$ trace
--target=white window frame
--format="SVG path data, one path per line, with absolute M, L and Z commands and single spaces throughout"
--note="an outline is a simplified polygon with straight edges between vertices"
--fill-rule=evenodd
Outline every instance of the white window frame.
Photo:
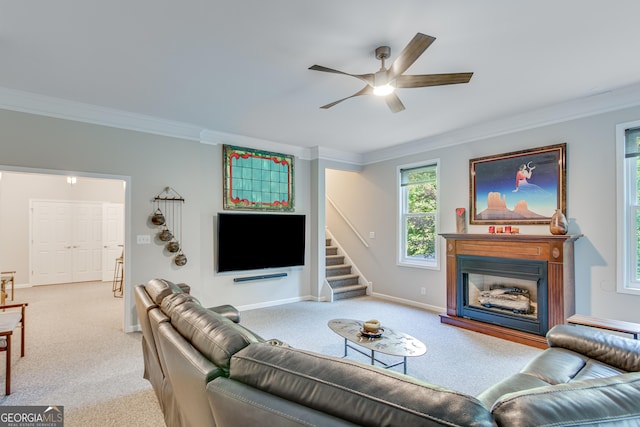
M 399 165 L 396 171 L 397 183 L 396 187 L 398 196 L 397 203 L 398 208 L 397 227 L 397 265 L 408 267 L 436 270 L 440 270 L 440 254 L 439 243 L 437 236 L 439 232 L 440 214 L 440 163 L 439 159 L 433 159 L 414 163 Z M 436 197 L 436 202 L 437 208 L 435 214 L 435 255 L 434 259 L 428 259 L 420 260 L 405 257 L 406 250 L 406 234 L 404 217 L 407 204 L 407 193 L 401 185 L 402 170 L 435 166 L 436 172 L 436 184 L 437 188 Z
M 625 130 L 640 127 L 640 120 L 631 122 L 623 123 L 616 125 L 616 176 L 617 198 L 617 291 L 620 293 L 640 295 L 640 278 L 635 279 L 636 257 L 640 257 L 640 253 L 637 253 L 635 222 L 635 216 L 640 204 L 635 195 L 636 190 L 636 170 L 634 161 L 625 158 Z

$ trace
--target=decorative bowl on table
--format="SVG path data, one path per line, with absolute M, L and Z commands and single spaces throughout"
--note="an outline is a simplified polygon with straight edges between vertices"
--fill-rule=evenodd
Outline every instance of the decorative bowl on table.
M 377 319 L 368 320 L 363 323 L 363 327 L 360 332 L 362 336 L 369 338 L 378 338 L 382 336 L 384 329 L 380 327 L 380 323 Z

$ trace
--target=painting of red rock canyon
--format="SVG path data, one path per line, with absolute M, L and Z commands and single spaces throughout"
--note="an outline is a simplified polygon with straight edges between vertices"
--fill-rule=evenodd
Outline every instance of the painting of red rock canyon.
M 566 143 L 474 159 L 470 159 L 470 224 L 541 224 L 548 223 L 556 209 L 561 209 L 566 216 Z

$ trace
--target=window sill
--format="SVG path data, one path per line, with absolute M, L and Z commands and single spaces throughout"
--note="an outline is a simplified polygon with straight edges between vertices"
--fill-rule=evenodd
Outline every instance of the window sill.
M 397 262 L 396 266 L 402 267 L 417 268 L 421 269 L 434 270 L 439 271 L 440 267 L 438 263 L 434 262 L 435 263 L 426 263 L 412 262 L 400 261 L 402 262 Z
M 618 293 L 624 294 L 635 295 L 640 296 L 640 288 L 624 287 L 619 286 L 617 290 Z

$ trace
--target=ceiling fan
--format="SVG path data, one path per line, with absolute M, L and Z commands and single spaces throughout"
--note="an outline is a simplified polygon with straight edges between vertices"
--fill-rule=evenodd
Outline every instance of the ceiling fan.
M 387 46 L 381 46 L 375 49 L 375 57 L 381 61 L 381 69 L 375 73 L 363 74 L 352 74 L 313 64 L 309 69 L 311 70 L 342 74 L 358 78 L 367 84 L 364 88 L 352 95 L 322 106 L 319 108 L 328 109 L 348 99 L 358 96 L 371 94 L 384 97 L 387 104 L 394 114 L 406 109 L 395 92 L 395 88 L 414 88 L 443 85 L 465 83 L 469 82 L 473 74 L 472 72 L 439 74 L 413 75 L 407 75 L 403 74 L 422 54 L 435 40 L 435 38 L 418 32 L 415 37 L 411 40 L 389 68 L 385 68 L 385 60 L 389 58 L 391 49 Z

